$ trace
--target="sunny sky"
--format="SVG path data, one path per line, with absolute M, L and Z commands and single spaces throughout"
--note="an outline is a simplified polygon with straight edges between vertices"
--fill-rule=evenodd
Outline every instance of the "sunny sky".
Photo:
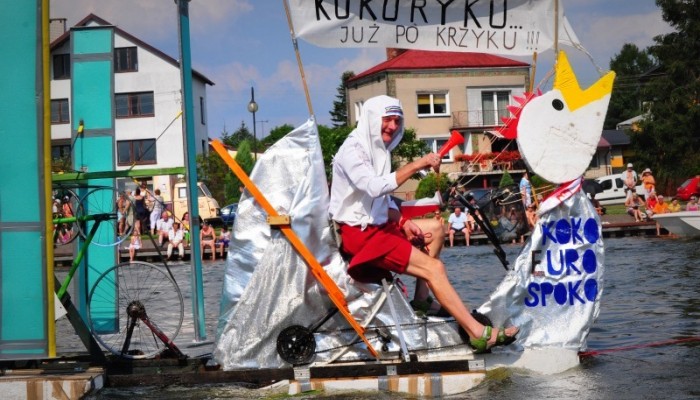
M 264 136 L 271 128 L 287 123 L 298 127 L 309 115 L 290 35 L 282 0 L 192 0 L 189 7 L 193 67 L 216 84 L 207 88 L 209 137 L 218 138 L 222 130 L 235 131 L 243 120 L 252 132 L 252 116 L 247 110 L 252 85 L 255 89 L 255 98 L 260 110 L 256 113 L 258 138 Z M 643 49 L 652 43 L 652 37 L 672 30 L 663 20 L 654 0 L 560 0 L 566 14 L 581 43 L 589 52 L 597 65 L 606 71 L 610 60 L 625 43 L 633 43 Z M 172 56 L 178 58 L 177 10 L 174 1 L 134 0 L 50 0 L 50 14 L 52 18 L 67 18 L 68 26 L 72 26 L 91 12 Z M 361 72 L 385 60 L 385 51 L 377 49 L 336 49 L 320 48 L 298 40 L 315 115 L 319 123 L 331 125 L 329 112 L 336 96 L 341 74 L 345 71 Z M 596 79 L 598 72 L 587 56 L 575 49 L 563 48 L 567 52 L 582 86 L 586 87 Z M 554 57 L 552 50 L 538 55 L 536 84 L 553 65 Z

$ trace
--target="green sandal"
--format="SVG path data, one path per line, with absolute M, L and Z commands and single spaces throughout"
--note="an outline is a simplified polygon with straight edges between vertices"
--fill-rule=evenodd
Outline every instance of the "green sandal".
M 498 332 L 497 336 L 496 343 L 491 346 L 489 346 L 488 342 L 492 334 L 492 326 L 485 325 L 481 337 L 469 340 L 469 343 L 473 349 L 474 348 L 476 354 L 483 353 L 489 350 L 493 347 L 498 346 L 504 346 L 513 343 L 516 339 L 517 331 L 515 335 L 511 336 L 505 335 L 505 328 L 498 328 Z
M 490 339 L 492 332 L 492 327 L 487 325 L 486 325 L 480 338 L 470 338 L 469 342 L 470 346 L 474 349 L 476 354 L 483 353 L 489 350 L 488 344 L 488 340 Z

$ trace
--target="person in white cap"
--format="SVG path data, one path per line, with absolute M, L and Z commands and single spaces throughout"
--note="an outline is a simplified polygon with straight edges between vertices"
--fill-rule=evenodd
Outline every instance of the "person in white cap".
M 428 289 L 432 290 L 439 303 L 447 313 L 453 316 L 470 337 L 470 344 L 479 351 L 485 351 L 494 345 L 507 344 L 518 332 L 517 328 L 498 329 L 483 325 L 474 318 L 449 281 L 444 264 L 437 258 L 444 241 L 444 228 L 437 219 L 411 220 L 402 217 L 398 207 L 390 196 L 391 192 L 419 171 L 431 167 L 437 170 L 442 158 L 434 152 L 401 167 L 396 172 L 391 171 L 391 151 L 399 144 L 404 132 L 403 113 L 400 100 L 384 95 L 368 99 L 363 106 L 357 128 L 353 130 L 338 151 L 333 160 L 333 173 L 329 214 L 338 225 L 341 238 L 341 251 L 352 257 L 348 267 L 348 274 L 357 281 L 375 283 L 392 277 L 391 272 L 408 274 L 417 278 L 415 300 L 437 305 L 429 301 Z M 427 253 L 423 251 L 427 245 Z
M 623 185 L 627 200 L 628 199 L 633 195 L 631 194 L 636 192 L 636 187 L 638 179 L 637 173 L 634 171 L 632 162 L 627 164 L 627 169 L 621 174 L 621 178 L 623 182 Z
M 652 174 L 652 173 L 651 169 L 647 168 L 643 171 L 641 179 L 646 194 L 654 193 L 655 191 L 655 180 Z

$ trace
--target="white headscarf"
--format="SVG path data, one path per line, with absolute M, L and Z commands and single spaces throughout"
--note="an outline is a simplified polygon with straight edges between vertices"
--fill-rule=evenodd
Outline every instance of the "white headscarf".
M 371 158 L 375 171 L 379 175 L 385 175 L 391 173 L 391 158 L 390 153 L 400 142 L 403 136 L 404 132 L 403 114 L 401 102 L 397 99 L 385 95 L 381 95 L 368 99 L 363 105 L 357 127 L 349 136 L 356 136 L 356 139 Z M 395 115 L 402 117 L 400 121 L 400 126 L 394 134 L 390 143 L 385 145 L 382 138 L 382 118 Z

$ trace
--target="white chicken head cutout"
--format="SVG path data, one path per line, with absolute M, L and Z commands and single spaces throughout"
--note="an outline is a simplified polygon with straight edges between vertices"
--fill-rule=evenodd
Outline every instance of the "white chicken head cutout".
M 553 183 L 564 183 L 580 177 L 587 169 L 598 145 L 611 94 L 615 73 L 610 71 L 586 90 L 582 90 L 564 52 L 560 52 L 555 70 L 555 78 L 552 90 L 540 96 L 534 97 L 524 105 L 517 122 L 517 141 L 521 154 L 532 171 L 541 177 Z

